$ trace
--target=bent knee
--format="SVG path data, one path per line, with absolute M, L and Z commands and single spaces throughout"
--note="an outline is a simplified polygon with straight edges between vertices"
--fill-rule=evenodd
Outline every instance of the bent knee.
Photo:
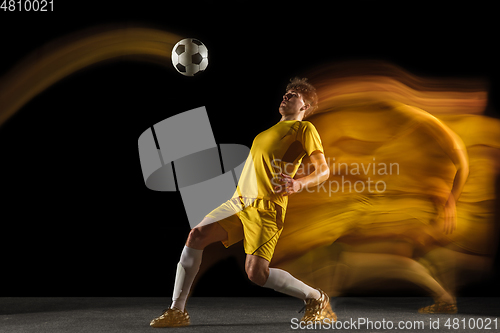
M 190 232 L 187 239 L 186 244 L 189 247 L 197 249 L 203 249 L 212 243 L 226 239 L 227 239 L 227 233 L 221 226 L 216 223 L 211 224 L 199 226 L 194 227 Z
M 191 228 L 190 234 L 189 232 L 188 238 L 186 243 L 189 247 L 198 249 L 199 247 L 203 248 L 206 246 L 205 241 L 206 243 L 207 236 L 205 232 L 200 227 L 196 227 L 192 229 Z
M 246 270 L 247 275 L 250 281 L 260 286 L 263 286 L 266 282 L 268 278 L 269 274 L 267 270 L 263 269 L 260 269 L 256 267 L 247 267 Z

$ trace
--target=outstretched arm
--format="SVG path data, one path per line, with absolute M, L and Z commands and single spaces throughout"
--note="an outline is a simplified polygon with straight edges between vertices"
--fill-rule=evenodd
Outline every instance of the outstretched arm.
M 310 162 L 314 167 L 314 171 L 310 174 L 306 176 L 296 179 L 294 179 L 288 175 L 282 173 L 280 176 L 280 179 L 284 186 L 279 186 L 275 187 L 276 193 L 282 193 L 283 196 L 290 195 L 298 192 L 305 188 L 313 187 L 318 185 L 322 183 L 328 179 L 329 175 L 329 168 L 324 156 L 324 154 L 319 151 L 314 151 L 310 156 Z

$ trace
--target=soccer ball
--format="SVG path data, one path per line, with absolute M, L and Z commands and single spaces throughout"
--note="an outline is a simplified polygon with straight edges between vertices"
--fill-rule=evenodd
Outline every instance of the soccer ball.
M 187 76 L 193 76 L 202 72 L 208 67 L 208 48 L 200 41 L 193 38 L 187 38 L 178 42 L 173 48 L 171 57 L 174 68 L 180 73 Z

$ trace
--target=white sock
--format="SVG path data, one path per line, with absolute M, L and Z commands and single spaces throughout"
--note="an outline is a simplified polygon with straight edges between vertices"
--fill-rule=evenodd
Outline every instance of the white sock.
M 263 287 L 274 289 L 274 290 L 300 299 L 305 300 L 309 298 L 313 298 L 318 299 L 321 295 L 319 291 L 307 285 L 299 280 L 295 278 L 289 273 L 283 270 L 274 268 L 269 268 L 269 276 L 266 282 Z
M 184 312 L 185 305 L 193 282 L 199 269 L 202 259 L 203 250 L 198 250 L 184 246 L 177 268 L 172 303 L 171 307 L 175 307 Z

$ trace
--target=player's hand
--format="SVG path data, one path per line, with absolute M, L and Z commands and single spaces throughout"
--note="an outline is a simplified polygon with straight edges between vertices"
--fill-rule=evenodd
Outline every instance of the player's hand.
M 456 206 L 455 198 L 454 198 L 453 194 L 450 194 L 448 199 L 444 207 L 444 223 L 443 230 L 445 234 L 451 234 L 456 228 L 457 221 Z
M 301 190 L 302 186 L 300 182 L 294 179 L 288 175 L 281 173 L 278 179 L 278 181 L 283 185 L 279 186 L 275 186 L 275 192 L 279 194 L 280 192 L 283 196 L 287 196 L 298 192 Z

